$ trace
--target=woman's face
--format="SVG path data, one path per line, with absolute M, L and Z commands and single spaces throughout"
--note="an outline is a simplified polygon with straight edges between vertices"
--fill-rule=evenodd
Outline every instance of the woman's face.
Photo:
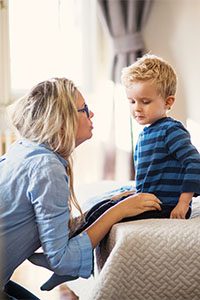
M 88 116 L 87 113 L 87 107 L 84 99 L 80 92 L 78 92 L 77 106 L 78 112 L 78 125 L 76 137 L 76 146 L 80 145 L 82 143 L 86 140 L 91 138 L 92 137 L 92 133 L 93 125 L 91 119 L 94 115 L 94 114 L 92 111 L 88 110 Z

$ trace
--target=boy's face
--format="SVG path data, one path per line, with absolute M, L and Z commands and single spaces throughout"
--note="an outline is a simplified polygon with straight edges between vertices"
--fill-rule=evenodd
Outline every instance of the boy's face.
M 161 95 L 159 95 L 154 84 L 150 81 L 138 81 L 133 83 L 131 87 L 126 89 L 126 93 L 130 104 L 131 113 L 136 120 L 140 125 L 152 124 L 153 123 L 159 119 L 167 116 L 166 113 L 169 108 L 169 106 L 165 100 Z

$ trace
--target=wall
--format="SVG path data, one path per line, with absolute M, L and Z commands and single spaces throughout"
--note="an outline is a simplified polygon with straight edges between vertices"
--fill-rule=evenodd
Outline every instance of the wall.
M 194 142 L 198 140 L 198 133 L 200 129 L 200 107 L 199 90 L 200 68 L 200 59 L 199 55 L 200 51 L 200 41 L 199 37 L 200 33 L 200 0 L 154 0 L 151 12 L 147 23 L 144 30 L 144 37 L 147 48 L 153 53 L 161 56 L 173 64 L 177 72 L 178 78 L 179 79 L 178 86 L 177 99 L 172 114 L 172 116 L 177 118 L 186 124 L 191 131 Z
M 200 39 L 198 40 L 200 29 L 200 0 L 154 0 L 152 8 L 146 25 L 143 32 L 145 43 L 148 50 L 164 58 L 172 64 L 176 70 L 178 77 L 178 85 L 176 101 L 174 106 L 169 115 L 180 120 L 187 126 L 192 136 L 192 140 L 196 147 L 200 150 L 200 144 L 198 136 L 200 131 L 200 121 L 199 114 L 200 110 L 199 89 L 198 79 L 200 78 L 200 59 L 198 55 L 200 52 Z M 98 178 L 101 178 L 101 173 L 102 169 L 99 168 L 103 161 L 103 148 L 98 143 L 93 146 L 94 138 L 96 137 L 100 138 L 100 132 L 94 132 L 93 141 L 89 140 L 87 144 L 81 145 L 80 152 L 82 157 L 86 153 L 84 162 L 78 154 L 75 160 L 75 172 L 76 176 L 80 181 L 91 182 L 91 174 L 94 181 Z M 100 39 L 97 47 L 98 53 L 98 71 L 104 79 L 108 78 L 112 59 L 112 46 L 108 37 L 103 29 L 98 27 Z M 124 180 L 131 174 L 125 173 L 130 165 L 130 161 L 125 161 L 125 157 L 129 158 L 127 154 L 116 145 L 116 156 L 119 163 L 119 169 L 120 171 L 119 178 L 116 171 L 116 179 L 120 178 Z M 95 116 L 93 121 L 96 122 L 94 127 L 97 128 L 97 121 L 105 123 L 105 108 L 102 116 L 100 107 L 96 106 L 94 108 Z M 103 99 L 101 89 L 105 90 L 106 85 L 105 81 L 92 100 L 97 99 L 97 103 L 101 103 Z M 136 142 L 138 133 L 142 129 L 134 123 L 134 142 Z M 93 159 L 92 164 L 90 160 L 89 169 L 88 168 L 87 152 L 92 151 L 91 159 Z M 106 132 L 100 126 L 100 128 L 104 135 Z M 123 130 L 127 137 L 129 131 Z M 108 103 L 106 103 L 106 112 L 108 109 Z M 118 123 L 122 128 L 122 121 Z M 105 99 L 109 99 L 108 95 Z M 122 157 L 120 151 L 122 151 Z

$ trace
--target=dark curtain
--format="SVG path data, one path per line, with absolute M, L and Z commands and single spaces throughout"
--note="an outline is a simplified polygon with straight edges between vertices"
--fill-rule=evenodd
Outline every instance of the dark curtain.
M 113 60 L 111 65 L 112 67 L 110 76 L 114 83 L 120 83 L 121 74 L 122 68 L 132 64 L 136 59 L 144 54 L 145 50 L 145 45 L 143 40 L 141 31 L 147 20 L 153 0 L 98 0 L 98 12 L 101 22 L 105 29 L 109 34 L 109 36 L 113 45 Z M 110 142 L 107 146 L 107 150 L 104 167 L 104 178 L 114 179 L 115 166 L 116 152 L 114 138 L 114 122 L 110 138 Z M 131 162 L 130 162 L 133 167 L 130 175 L 130 179 L 134 179 L 134 174 L 133 153 L 131 153 Z M 113 101 L 113 116 L 110 117 L 114 120 L 115 103 Z M 131 140 L 133 141 L 132 127 L 132 120 L 131 123 Z M 133 142 L 132 143 L 133 148 Z
M 114 82 L 120 82 L 121 72 L 122 68 L 127 66 L 134 62 L 136 58 L 142 55 L 145 51 L 145 47 L 141 31 L 143 27 L 147 20 L 150 10 L 152 4 L 152 0 L 97 0 L 99 8 L 99 15 L 103 25 L 109 33 L 113 46 L 113 59 L 111 77 Z

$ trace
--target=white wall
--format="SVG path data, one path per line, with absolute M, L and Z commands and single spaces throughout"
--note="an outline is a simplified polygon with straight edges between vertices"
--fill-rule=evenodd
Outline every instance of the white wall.
M 170 62 L 176 69 L 179 81 L 178 83 L 177 100 L 171 115 L 177 118 L 190 126 L 194 122 L 196 130 L 191 129 L 195 139 L 197 139 L 197 136 L 200 129 L 200 94 L 199 90 L 200 80 L 200 0 L 155 0 L 147 23 L 144 30 L 144 37 L 147 49 L 151 50 L 151 52 L 160 56 L 161 56 Z M 188 124 L 188 120 L 192 120 L 192 122 Z

